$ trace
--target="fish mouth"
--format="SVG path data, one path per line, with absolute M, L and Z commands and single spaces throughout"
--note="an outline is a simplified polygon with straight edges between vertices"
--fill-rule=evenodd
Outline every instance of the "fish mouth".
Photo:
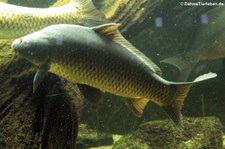
M 11 45 L 11 50 L 16 53 L 19 53 L 19 49 L 20 49 L 22 43 L 22 39 L 17 39 L 13 41 Z

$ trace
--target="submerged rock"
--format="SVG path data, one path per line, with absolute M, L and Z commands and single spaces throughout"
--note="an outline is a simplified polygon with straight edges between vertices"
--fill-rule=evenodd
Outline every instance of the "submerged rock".
M 135 149 L 152 149 L 159 148 L 176 149 L 184 148 L 193 149 L 214 148 L 218 149 L 222 148 L 223 144 L 222 135 L 223 137 L 222 127 L 223 127 L 218 118 L 214 117 L 208 117 L 204 118 L 184 118 L 184 130 L 182 131 L 176 128 L 171 122 L 164 120 L 160 121 L 148 122 L 141 124 L 138 129 L 134 132 L 123 137 L 118 141 L 117 141 L 113 147 L 113 149 L 120 149 L 124 148 Z
M 79 127 L 79 129 L 77 141 L 77 148 L 82 149 L 82 148 L 93 147 L 101 146 L 112 145 L 113 143 L 113 138 L 111 134 L 92 129 L 86 125 L 84 124 L 80 124 Z
M 34 74 L 34 69 L 30 64 L 23 60 L 19 59 L 15 59 L 3 66 L 0 62 L 0 80 L 1 84 L 0 89 L 0 149 L 25 148 L 44 148 L 48 149 L 57 148 L 75 148 L 75 145 L 78 128 L 78 124 L 82 108 L 83 99 L 76 85 L 70 83 L 51 74 L 48 75 L 35 93 L 33 93 L 32 86 L 32 82 Z
M 76 85 L 54 75 L 49 73 L 40 85 L 36 92 L 33 94 L 33 83 L 32 83 L 36 68 L 26 61 L 26 60 L 14 57 L 12 52 L 9 48 L 12 40 L 0 40 L 0 80 L 1 84 L 0 89 L 0 149 L 25 148 L 71 148 L 71 149 L 75 148 L 76 138 L 78 130 L 78 125 L 83 105 L 83 97 Z

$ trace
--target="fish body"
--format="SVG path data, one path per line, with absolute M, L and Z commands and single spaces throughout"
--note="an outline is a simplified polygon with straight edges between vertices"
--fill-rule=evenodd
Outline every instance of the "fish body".
M 23 7 L 4 3 L 0 2 L 0 39 L 14 39 L 25 35 L 32 32 L 37 31 L 43 28 L 53 24 L 80 24 L 90 26 L 100 24 L 106 22 L 106 19 L 104 19 L 104 15 L 99 12 L 92 4 L 91 0 L 72 0 L 67 4 L 61 6 L 53 8 L 35 8 Z
M 210 22 L 206 25 L 201 27 L 197 34 L 195 43 L 193 45 L 190 50 L 182 54 L 173 56 L 165 59 L 160 62 L 171 65 L 179 69 L 180 75 L 179 81 L 186 81 L 190 75 L 190 74 L 197 64 L 204 61 L 208 61 L 223 58 L 225 57 L 225 8 L 224 6 L 222 7 L 218 7 L 211 10 L 207 13 L 209 21 Z
M 141 0 L 93 0 L 93 2 L 97 8 L 99 8 L 101 12 L 105 15 L 106 18 L 112 22 L 121 24 L 119 28 L 120 32 L 126 32 L 128 29 L 141 24 L 146 18 L 151 18 L 150 13 L 162 3 L 162 0 L 152 0 L 154 1 L 148 0 L 149 1 L 144 0 L 140 1 Z M 60 6 L 64 4 L 68 3 L 69 0 L 58 0 L 51 6 L 53 7 Z
M 70 0 L 57 0 L 54 4 L 53 2 L 53 6 L 52 4 L 51 7 L 56 7 L 61 6 L 70 2 Z
M 128 104 L 131 109 L 137 116 L 141 116 L 145 106 L 150 100 L 154 102 L 163 108 L 177 125 L 181 127 L 181 116 L 180 112 L 183 101 L 189 90 L 192 84 L 215 77 L 215 73 L 211 73 L 201 76 L 192 82 L 177 83 L 164 80 L 161 76 L 160 68 L 122 37 L 118 30 L 118 25 L 112 23 L 90 28 L 77 25 L 56 25 L 50 26 L 42 30 L 28 35 L 14 41 L 12 45 L 13 50 L 26 59 L 39 67 L 34 79 L 34 89 L 36 89 L 38 85 L 48 71 L 63 77 L 75 83 L 82 84 L 91 88 L 98 89 L 120 96 L 125 97 Z
M 7 0 L 0 0 L 0 2 L 8 3 L 7 2 L 9 1 Z

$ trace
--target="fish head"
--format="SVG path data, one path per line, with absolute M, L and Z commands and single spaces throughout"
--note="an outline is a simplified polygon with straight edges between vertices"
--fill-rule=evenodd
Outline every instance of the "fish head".
M 34 33 L 15 40 L 13 42 L 11 46 L 12 49 L 16 54 L 17 55 L 24 58 L 34 64 L 38 66 L 40 66 L 48 62 L 50 58 L 50 42 L 48 38 L 35 33 Z

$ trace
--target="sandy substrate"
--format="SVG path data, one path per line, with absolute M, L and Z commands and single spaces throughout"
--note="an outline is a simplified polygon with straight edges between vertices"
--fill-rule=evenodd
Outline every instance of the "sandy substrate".
M 89 149 L 112 149 L 113 145 L 109 146 L 105 146 L 97 147 L 92 147 Z M 119 140 L 122 136 L 123 135 L 113 135 L 113 139 L 114 143 Z
M 99 147 L 93 147 L 89 149 L 112 149 L 113 146 L 103 146 Z M 114 143 L 119 140 L 122 136 L 120 135 L 113 135 L 113 137 Z M 223 137 L 223 149 L 225 149 L 225 134 Z

